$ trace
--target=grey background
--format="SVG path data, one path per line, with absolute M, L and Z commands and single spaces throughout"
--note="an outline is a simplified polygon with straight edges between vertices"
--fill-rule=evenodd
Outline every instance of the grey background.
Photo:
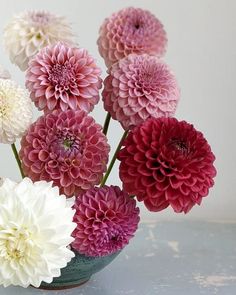
M 215 187 L 210 191 L 210 195 L 204 201 L 201 207 L 196 206 L 186 218 L 198 217 L 208 219 L 234 219 L 236 203 L 234 186 L 236 182 L 235 172 L 236 154 L 234 150 L 236 145 L 235 136 L 236 118 L 235 114 L 236 72 L 236 53 L 235 46 L 236 20 L 235 16 L 236 6 L 236 0 L 177 0 L 101 0 L 97 1 L 91 0 L 61 0 L 57 1 L 51 0 L 32 1 L 32 0 L 8 1 L 0 0 L 1 7 L 0 16 L 0 32 L 14 14 L 29 9 L 44 9 L 60 15 L 65 15 L 72 25 L 77 40 L 81 47 L 85 47 L 96 59 L 103 72 L 103 78 L 106 74 L 106 69 L 97 49 L 96 42 L 98 35 L 98 30 L 103 20 L 113 12 L 128 6 L 142 7 L 151 11 L 162 21 L 167 32 L 169 41 L 167 53 L 164 58 L 176 74 L 181 90 L 181 99 L 176 116 L 180 119 L 184 119 L 192 123 L 205 134 L 217 158 L 216 165 L 218 169 L 218 174 Z M 9 146 L 0 144 L 0 176 L 9 177 L 18 180 L 19 174 Z M 11 64 L 4 49 L 0 45 L 0 63 L 8 69 L 15 80 L 24 86 L 24 74 L 18 68 Z M 109 133 L 109 142 L 114 149 L 120 137 L 122 130 L 117 122 L 112 122 L 111 129 Z M 142 209 L 142 218 L 146 220 L 169 217 L 180 218 L 178 215 L 174 215 L 172 210 L 168 209 L 161 213 L 155 215 Z M 105 116 L 101 101 L 93 113 L 97 121 L 102 124 Z M 119 184 L 117 169 L 114 169 L 108 183 Z M 37 110 L 34 118 L 38 116 Z

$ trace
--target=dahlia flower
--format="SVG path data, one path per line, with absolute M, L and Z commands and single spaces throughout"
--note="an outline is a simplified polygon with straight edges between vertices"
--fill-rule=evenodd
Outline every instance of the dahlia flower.
M 11 79 L 11 76 L 8 70 L 7 70 L 0 65 L 0 79 Z
M 75 111 L 69 110 L 64 112 L 56 110 L 51 113 L 40 117 L 37 121 L 30 126 L 27 132 L 22 138 L 21 143 L 20 157 L 22 161 L 22 168 L 25 175 L 29 177 L 34 181 L 40 180 L 53 181 L 53 184 L 60 188 L 60 192 L 70 197 L 92 187 L 97 184 L 99 184 L 106 169 L 106 165 L 108 160 L 109 146 L 106 139 L 101 130 L 101 126 L 95 123 L 94 119 L 82 111 Z
M 21 137 L 26 130 L 30 124 L 32 119 L 32 108 L 31 101 L 27 92 L 19 86 L 18 86 L 12 81 L 8 79 L 0 79 L 0 143 L 14 143 L 17 138 Z
M 133 237 L 138 225 L 139 219 L 139 210 L 136 206 L 136 201 L 130 198 L 126 192 L 120 190 L 120 188 L 116 186 L 105 186 L 101 188 L 94 187 L 77 198 L 74 207 L 76 210 L 74 217 L 74 222 L 76 222 L 77 226 L 72 235 L 75 239 L 71 246 L 80 253 L 89 256 L 102 256 L 109 255 L 118 251 L 128 244 L 130 239 Z
M 210 188 L 214 183 L 213 179 L 216 174 L 216 170 L 213 164 L 215 159 L 210 147 L 202 133 L 198 131 L 190 124 L 184 121 L 179 121 L 174 118 L 161 118 L 159 119 L 151 118 L 132 130 L 125 141 L 123 149 L 119 152 L 120 166 L 120 177 L 123 183 L 124 188 L 130 195 L 136 195 L 139 201 L 143 201 L 147 208 L 151 211 L 160 211 L 171 205 L 175 212 L 187 212 L 196 204 L 200 205 L 203 197 L 207 196 Z
M 165 117 L 172 116 L 175 112 L 180 94 L 179 88 L 174 75 L 166 64 L 154 56 L 145 55 L 137 55 L 133 54 L 119 61 L 110 68 L 108 77 L 105 79 L 104 84 L 103 97 L 105 109 L 109 112 L 114 119 L 119 121 L 126 130 L 141 123 L 150 117 Z
M 57 43 L 56 45 L 50 46 L 43 49 L 30 61 L 26 76 L 26 87 L 29 89 L 31 97 L 38 109 L 47 112 L 56 109 L 61 109 L 64 111 L 68 109 L 81 109 L 87 112 L 90 112 L 99 99 L 99 90 L 101 87 L 101 80 L 100 75 L 101 71 L 96 65 L 93 58 L 88 53 L 86 50 L 68 46 L 62 43 Z
M 0 186 L 0 263 L 0 283 L 5 287 L 12 285 L 18 285 L 24 287 L 31 285 L 35 287 L 39 287 L 42 281 L 49 283 L 56 277 L 60 276 L 60 269 L 66 266 L 74 255 L 74 253 L 66 247 L 73 241 L 71 234 L 75 227 L 75 223 L 72 222 L 74 211 L 66 206 L 66 201 L 65 197 L 59 195 L 57 188 L 52 188 L 51 184 L 44 181 L 33 183 L 30 179 L 26 178 L 19 183 L 16 183 L 8 179 L 3 180 Z
M 5 27 L 4 34 L 4 40 L 5 46 L 10 58 L 11 62 L 19 67 L 23 72 L 27 69 L 29 60 L 42 48 L 48 45 L 54 44 L 59 41 L 63 42 L 72 43 L 72 39 L 73 35 L 70 26 L 63 17 L 55 15 L 45 11 L 28 11 L 17 15 L 15 15 L 11 22 Z
M 113 64 L 124 57 L 125 57 L 132 53 L 142 54 L 144 53 L 156 55 L 159 57 L 163 56 L 166 50 L 167 42 L 166 33 L 160 21 L 152 14 L 148 11 L 138 8 L 129 7 L 115 13 L 108 18 L 106 18 L 101 27 L 99 33 L 99 37 L 97 42 L 100 55 L 102 56 L 108 68 Z

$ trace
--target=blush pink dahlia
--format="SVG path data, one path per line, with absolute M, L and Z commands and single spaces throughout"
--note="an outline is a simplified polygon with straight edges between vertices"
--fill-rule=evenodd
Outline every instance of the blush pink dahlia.
M 120 188 L 116 186 L 105 186 L 101 188 L 93 188 L 77 198 L 74 207 L 76 211 L 74 218 L 74 222 L 78 224 L 72 235 L 75 239 L 71 246 L 80 253 L 89 256 L 102 256 L 109 255 L 118 251 L 128 244 L 130 239 L 133 237 L 138 225 L 139 219 L 139 210 L 136 206 L 136 201 L 130 198 L 126 192 L 120 190 Z
M 88 53 L 86 50 L 68 46 L 62 43 L 57 43 L 56 45 L 45 47 L 30 61 L 26 76 L 26 86 L 30 92 L 31 99 L 33 100 L 38 109 L 47 112 L 57 109 L 65 110 L 70 109 L 75 110 L 79 109 L 90 112 L 99 99 L 99 90 L 101 87 L 101 79 L 100 77 L 101 71 L 96 65 L 93 58 Z
M 210 147 L 202 133 L 198 131 L 190 124 L 184 121 L 179 121 L 174 118 L 163 118 L 157 119 L 151 118 L 131 131 L 124 143 L 124 148 L 119 152 L 120 166 L 120 177 L 123 183 L 124 188 L 130 195 L 136 195 L 139 201 L 143 201 L 147 208 L 151 211 L 160 211 L 171 205 L 175 212 L 187 212 L 196 204 L 200 205 L 202 198 L 208 195 L 209 189 L 214 183 L 213 179 L 216 174 L 216 170 L 213 164 L 215 159 Z
M 103 97 L 105 109 L 111 114 L 112 118 L 119 121 L 125 129 L 135 126 L 141 123 L 149 117 L 165 117 L 172 116 L 175 112 L 180 94 L 176 79 L 169 67 L 155 56 L 143 55 L 137 55 L 133 54 L 119 61 L 110 68 L 108 77 L 105 79 L 104 84 Z
M 76 111 L 70 110 L 63 112 L 56 110 L 54 112 L 40 117 L 35 123 L 31 125 L 27 132 L 21 141 L 20 157 L 22 161 L 22 167 L 25 175 L 29 177 L 34 181 L 42 180 L 51 181 L 60 188 L 60 193 L 69 197 L 79 193 L 92 187 L 100 182 L 103 174 L 106 169 L 106 165 L 108 160 L 109 146 L 106 139 L 101 130 L 101 126 L 95 123 L 94 119 L 82 111 Z
M 152 54 L 159 56 L 163 56 L 166 50 L 167 41 L 166 34 L 160 21 L 152 14 L 148 11 L 138 8 L 129 7 L 111 15 L 111 17 L 107 18 L 102 25 L 99 32 L 99 38 L 97 42 L 99 51 L 105 62 L 108 67 L 124 57 L 132 53 L 143 54 L 143 53 Z

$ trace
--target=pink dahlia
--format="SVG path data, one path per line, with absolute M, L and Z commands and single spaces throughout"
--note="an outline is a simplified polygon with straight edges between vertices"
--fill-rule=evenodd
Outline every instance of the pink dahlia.
M 154 56 L 145 55 L 137 55 L 133 54 L 119 61 L 110 68 L 108 77 L 105 79 L 104 84 L 103 97 L 105 109 L 109 112 L 114 119 L 119 121 L 125 129 L 138 125 L 150 117 L 156 117 L 154 118 L 172 116 L 175 112 L 180 94 L 179 88 L 174 75 L 166 64 Z
M 101 79 L 100 77 L 101 71 L 96 65 L 93 58 L 88 53 L 86 50 L 68 46 L 62 43 L 57 43 L 56 45 L 44 47 L 30 62 L 26 75 L 26 86 L 30 93 L 31 98 L 39 110 L 43 110 L 47 112 L 57 109 L 65 110 L 70 109 L 75 110 L 79 109 L 90 112 L 99 99 L 99 90 L 101 87 Z
M 72 235 L 75 239 L 71 246 L 80 253 L 89 256 L 103 256 L 112 254 L 120 250 L 129 243 L 129 240 L 133 237 L 138 225 L 139 219 L 139 210 L 136 206 L 136 201 L 130 198 L 126 192 L 120 190 L 120 188 L 116 186 L 105 186 L 101 188 L 94 188 L 79 196 L 76 200 L 74 207 L 76 211 L 74 218 L 74 222 L 77 223 L 77 227 L 74 231 Z
M 94 119 L 81 110 L 76 111 L 70 110 L 64 112 L 56 110 L 51 113 L 40 117 L 35 123 L 31 125 L 27 132 L 21 140 L 21 144 L 20 157 L 22 161 L 22 167 L 25 175 L 29 177 L 34 181 L 42 180 L 53 181 L 53 185 L 60 187 L 60 193 L 69 197 L 79 193 L 92 187 L 100 182 L 106 169 L 106 165 L 108 160 L 109 146 L 106 139 L 101 130 L 101 126 L 95 123 Z
M 130 195 L 136 195 L 139 201 L 143 201 L 147 208 L 151 211 L 160 211 L 171 205 L 175 212 L 187 212 L 196 204 L 200 205 L 202 198 L 208 195 L 209 189 L 214 183 L 213 179 L 216 174 L 216 170 L 213 164 L 215 157 L 207 141 L 201 132 L 197 131 L 192 125 L 184 121 L 179 121 L 174 118 L 151 118 L 132 130 L 124 143 L 124 148 L 119 152 L 120 166 L 120 177 L 123 183 L 124 188 Z
M 144 53 L 156 55 L 160 57 L 163 56 L 166 50 L 167 40 L 166 33 L 160 21 L 152 14 L 148 11 L 138 8 L 129 7 L 113 14 L 103 22 L 99 32 L 99 38 L 97 42 L 99 51 L 105 62 L 108 67 L 124 57 L 132 53 L 142 54 Z

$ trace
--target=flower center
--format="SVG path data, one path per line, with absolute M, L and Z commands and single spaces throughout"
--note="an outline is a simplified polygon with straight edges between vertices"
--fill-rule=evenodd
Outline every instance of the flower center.
M 180 139 L 173 138 L 170 142 L 170 146 L 179 151 L 184 155 L 188 155 L 189 153 L 189 149 L 188 144 L 184 141 Z
M 160 83 L 160 79 L 158 79 L 158 70 L 156 65 L 151 62 L 145 62 L 142 66 L 139 72 L 139 77 L 138 79 L 141 84 L 143 88 L 154 88 L 156 89 L 158 87 Z M 156 82 L 159 81 L 159 83 Z
M 134 34 L 137 33 L 139 34 L 138 30 L 143 28 L 144 25 L 143 18 L 138 15 L 134 16 L 130 16 L 132 17 L 129 19 L 129 24 L 134 30 Z
M 6 96 L 4 92 L 0 91 L 0 117 L 4 117 L 7 116 L 8 113 L 10 109 L 10 107 L 9 103 L 6 102 Z
M 134 25 L 135 29 L 138 30 L 141 26 L 142 25 L 138 22 L 137 21 Z
M 69 139 L 65 138 L 67 139 L 64 139 L 63 146 L 65 149 L 66 150 L 67 150 L 73 147 L 74 142 L 76 141 Z
M 112 236 L 110 240 L 113 242 L 117 242 L 118 240 L 118 235 L 113 235 L 115 236 Z
M 20 258 L 24 257 L 24 255 L 23 251 L 20 250 L 16 248 L 12 248 L 11 247 L 11 246 L 7 248 L 11 248 L 9 249 L 7 249 L 7 253 L 10 258 L 15 260 L 19 260 Z
M 121 234 L 119 230 L 114 228 L 109 230 L 108 230 L 105 236 L 104 237 L 104 244 L 106 244 L 112 247 L 116 245 L 120 242 Z
M 35 246 L 31 238 L 32 235 L 27 228 L 18 228 L 14 226 L 14 227 L 3 230 L 0 236 L 0 257 L 4 258 L 11 261 L 14 260 L 19 262 L 20 260 L 24 259 L 29 251 L 32 251 L 33 247 Z
M 82 154 L 83 149 L 82 147 L 81 140 L 67 129 L 63 129 L 65 130 L 58 130 L 57 133 L 57 138 L 52 145 L 53 152 L 56 152 L 57 155 L 60 156 L 64 157 L 73 158 L 79 154 Z
M 72 67 L 72 65 L 68 63 L 66 65 L 66 63 L 62 65 L 61 64 L 57 64 L 52 67 L 49 73 L 49 81 L 53 83 L 55 85 L 62 87 L 68 87 L 72 79 L 73 81 L 74 77 L 74 73 Z
M 76 137 L 72 135 L 68 134 L 60 134 L 58 137 L 60 146 L 66 151 L 71 151 L 69 150 L 78 149 L 79 151 L 79 142 L 80 141 L 76 140 Z

